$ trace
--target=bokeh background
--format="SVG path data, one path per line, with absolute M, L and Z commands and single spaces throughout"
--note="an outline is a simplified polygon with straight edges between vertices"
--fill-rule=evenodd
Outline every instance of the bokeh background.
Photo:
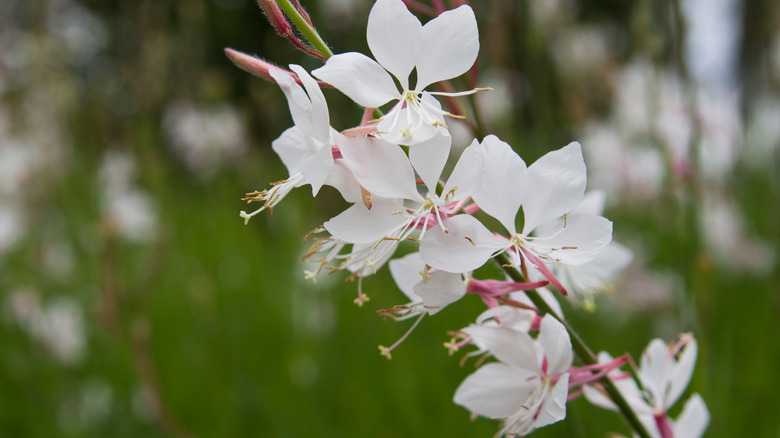
M 269 143 L 292 123 L 279 87 L 237 69 L 221 52 L 226 47 L 257 54 L 280 65 L 299 63 L 310 69 L 319 66 L 277 36 L 251 0 L 37 0 L 0 0 L 0 437 L 125 437 L 186 436 L 341 437 L 492 436 L 499 425 L 487 419 L 470 420 L 467 412 L 450 401 L 456 387 L 474 368 L 445 351 L 446 331 L 465 327 L 483 308 L 477 297 L 468 297 L 423 323 L 387 362 L 376 349 L 398 339 L 411 322 L 382 321 L 375 311 L 405 302 L 385 270 L 363 282 L 371 301 L 361 309 L 352 303 L 356 286 L 337 274 L 312 284 L 303 279 L 304 234 L 346 207 L 334 191 L 312 199 L 306 188 L 295 192 L 271 213 L 258 216 L 246 227 L 238 216 L 243 195 L 287 176 Z M 780 436 L 777 414 L 780 313 L 778 242 L 780 229 L 780 4 L 767 0 L 639 0 L 496 0 L 474 2 L 481 33 L 480 84 L 497 89 L 478 98 L 487 129 L 512 144 L 528 162 L 575 139 L 583 143 L 591 188 L 609 193 L 606 215 L 615 222 L 615 238 L 635 251 L 634 261 L 611 292 L 597 298 L 595 311 L 567 304 L 568 317 L 595 349 L 638 355 L 651 338 L 676 339 L 678 333 L 692 330 L 700 344 L 699 362 L 689 391 L 701 392 L 712 414 L 709 437 Z M 333 51 L 367 51 L 364 26 L 372 2 L 355 0 L 302 1 Z M 619 417 L 578 399 L 569 404 L 569 418 L 534 436 L 605 436 L 611 431 L 629 433 Z M 361 110 L 333 90 L 327 91 L 333 127 L 344 129 L 358 124 Z

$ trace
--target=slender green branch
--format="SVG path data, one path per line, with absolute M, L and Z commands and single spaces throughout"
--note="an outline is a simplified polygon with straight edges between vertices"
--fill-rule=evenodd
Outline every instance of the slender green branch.
M 536 290 L 524 291 L 537 308 L 540 314 L 551 314 L 563 324 L 570 336 L 575 354 L 587 365 L 593 365 L 598 363 L 597 357 L 593 352 L 568 323 L 550 307 Z M 611 399 L 616 405 L 623 416 L 638 435 L 643 438 L 650 438 L 649 434 L 634 411 L 627 402 L 614 383 L 608 376 L 604 376 L 600 381 Z M 498 254 L 495 259 L 510 278 L 518 283 L 526 281 L 520 271 L 511 266 L 511 261 L 507 253 Z
M 316 30 L 299 12 L 290 2 L 289 0 L 278 0 L 278 3 L 285 14 L 300 31 L 310 44 L 328 58 L 333 57 L 333 53 Z

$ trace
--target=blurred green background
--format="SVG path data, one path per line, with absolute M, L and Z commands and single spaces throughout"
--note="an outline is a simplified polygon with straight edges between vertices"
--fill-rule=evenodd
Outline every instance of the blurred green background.
M 493 436 L 499 424 L 485 419 L 470 421 L 468 412 L 450 402 L 456 387 L 473 369 L 473 361 L 462 367 L 442 346 L 448 332 L 468 325 L 483 308 L 478 298 L 469 296 L 422 324 L 388 361 L 376 349 L 399 338 L 411 322 L 382 321 L 375 311 L 405 302 L 385 269 L 362 284 L 372 301 L 360 309 L 352 303 L 356 286 L 337 274 L 312 284 L 303 279 L 304 234 L 346 207 L 334 190 L 312 199 L 307 189 L 297 190 L 271 213 L 258 216 L 246 227 L 238 216 L 243 194 L 288 176 L 269 143 L 293 123 L 279 87 L 238 70 L 222 53 L 224 46 L 255 54 L 280 65 L 299 63 L 311 70 L 319 65 L 276 36 L 257 6 L 250 0 L 132 1 L 0 0 L 0 437 L 264 436 L 273 437 L 340 437 Z M 619 2 L 611 0 L 490 1 L 474 4 L 481 31 L 480 84 L 497 89 L 478 98 L 487 129 L 513 145 L 528 162 L 575 139 L 583 143 L 591 188 L 609 193 L 607 216 L 615 222 L 615 239 L 634 249 L 635 260 L 611 293 L 598 297 L 595 313 L 567 304 L 568 318 L 594 349 L 638 356 L 652 337 L 673 341 L 679 333 L 692 330 L 700 344 L 698 367 L 688 392 L 701 392 L 713 416 L 707 437 L 780 436 L 777 414 L 780 312 L 778 245 L 780 234 L 780 3 L 767 1 L 687 0 Z M 366 51 L 365 23 L 372 2 L 352 0 L 302 1 L 333 51 Z M 567 420 L 536 432 L 533 436 L 599 436 L 629 432 L 619 417 L 578 399 L 569 404 Z M 362 111 L 334 90 L 327 90 L 333 127 L 342 130 L 358 124 Z M 463 147 L 471 138 L 456 135 Z

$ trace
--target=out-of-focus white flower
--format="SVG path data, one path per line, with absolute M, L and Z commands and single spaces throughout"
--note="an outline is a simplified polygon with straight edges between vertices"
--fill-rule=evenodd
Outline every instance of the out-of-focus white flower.
M 86 330 L 82 309 L 76 301 L 64 296 L 59 297 L 54 300 L 42 305 L 38 294 L 30 290 L 19 290 L 10 294 L 7 298 L 7 304 L 17 322 L 25 330 L 34 338 L 43 343 L 54 358 L 66 365 L 74 365 L 82 360 L 86 352 Z
M 157 216 L 153 202 L 149 195 L 137 188 L 134 181 L 134 162 L 132 156 L 125 152 L 110 150 L 105 155 L 99 173 L 101 181 L 103 211 L 108 219 L 116 228 L 118 234 L 129 240 L 141 243 L 147 242 L 155 236 L 158 224 Z
M 163 126 L 170 142 L 170 146 L 176 155 L 181 159 L 188 169 L 200 178 L 207 179 L 216 173 L 223 167 L 237 162 L 246 152 L 248 143 L 245 123 L 239 112 L 230 105 L 198 106 L 188 101 L 175 101 L 166 108 L 163 119 Z

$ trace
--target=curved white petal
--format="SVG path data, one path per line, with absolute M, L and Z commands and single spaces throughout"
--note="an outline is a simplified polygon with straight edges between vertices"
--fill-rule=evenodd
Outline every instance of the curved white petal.
M 429 84 L 459 76 L 467 71 L 475 63 L 479 49 L 479 43 L 477 23 L 472 9 L 468 5 L 463 5 L 454 10 L 446 11 L 422 27 L 419 44 L 415 46 L 416 52 L 417 78 L 416 90 L 422 90 Z
M 465 379 L 457 389 L 453 399 L 454 403 L 480 415 L 492 418 L 500 418 L 507 417 L 518 411 L 535 386 L 525 381 L 530 375 L 518 369 L 499 363 L 490 363 L 481 367 Z
M 695 367 L 697 358 L 698 346 L 696 340 L 691 338 L 680 355 L 678 360 L 674 365 L 671 371 L 669 387 L 664 403 L 666 407 L 671 407 L 680 397 L 687 387 L 693 374 Z
M 425 264 L 419 252 L 414 252 L 400 258 L 389 261 L 389 269 L 394 280 L 399 288 L 408 298 L 413 303 L 419 303 L 423 300 L 414 292 L 413 287 L 422 281 L 423 277 L 422 273 L 425 268 Z
M 586 185 L 586 169 L 579 143 L 574 142 L 558 150 L 547 153 L 528 168 L 528 173 L 524 195 L 522 200 L 525 220 L 523 234 L 528 234 L 539 225 L 550 221 L 574 210 L 582 201 Z
M 553 235 L 537 236 L 532 240 L 533 251 L 546 257 L 551 261 L 556 261 L 570 265 L 579 265 L 594 259 L 611 240 L 612 236 L 612 222 L 600 216 L 572 214 L 574 215 L 567 215 L 564 228 L 564 221 L 560 221 L 556 231 Z
M 305 135 L 309 136 L 313 135 L 314 131 L 312 124 L 312 103 L 308 96 L 301 87 L 296 82 L 293 77 L 283 72 L 272 69 L 268 71 L 280 87 L 287 98 L 289 108 L 294 124 L 302 130 Z
M 311 143 L 305 133 L 298 126 L 294 126 L 284 131 L 279 137 L 272 142 L 272 148 L 280 158 L 290 174 L 295 173 L 302 162 L 316 152 L 316 148 Z
M 566 405 L 568 394 L 568 389 L 569 373 L 561 375 L 554 387 L 549 390 L 545 397 L 542 407 L 534 423 L 534 428 L 540 428 L 559 421 L 566 417 Z
M 508 243 L 495 236 L 476 219 L 469 215 L 461 215 L 452 216 L 446 220 L 445 224 L 449 232 L 445 233 L 438 227 L 429 228 L 420 246 L 420 251 L 426 263 L 434 268 L 455 273 L 460 273 L 475 270 L 484 264 L 492 255 L 496 251 L 506 247 Z
M 521 204 L 525 185 L 526 173 L 526 163 L 512 149 L 509 145 L 492 134 L 483 139 L 482 144 L 485 149 L 485 168 L 483 181 L 479 189 L 472 194 L 472 198 L 484 212 L 495 218 L 512 234 L 516 232 L 515 219 Z
M 312 136 L 321 141 L 325 141 L 328 139 L 330 127 L 329 122 L 329 114 L 326 100 L 317 82 L 299 65 L 291 64 L 290 68 L 297 74 L 304 86 L 311 104 L 311 111 L 310 115 L 312 130 Z
M 367 27 L 367 39 L 369 47 L 377 62 L 398 79 L 404 89 L 408 89 L 408 82 L 409 76 L 415 65 L 414 47 L 419 44 L 419 34 L 422 26 L 419 20 L 409 11 L 401 0 L 377 0 L 370 12 Z
M 401 95 L 389 73 L 375 61 L 362 54 L 354 52 L 350 52 L 332 56 L 327 60 L 325 65 L 311 72 L 315 77 L 332 85 L 359 105 L 371 108 L 377 108 L 394 99 L 399 99 Z
M 484 177 L 484 167 L 485 153 L 484 149 L 475 139 L 471 145 L 464 150 L 445 186 L 441 194 L 446 197 L 446 201 L 459 201 L 467 198 L 476 190 L 480 187 Z
M 403 225 L 407 220 L 403 215 L 395 213 L 404 210 L 400 204 L 386 200 L 375 200 L 370 211 L 361 202 L 357 203 L 332 219 L 324 223 L 324 228 L 335 237 L 350 243 L 369 244 L 376 242 L 391 233 L 391 231 Z
M 342 140 L 339 146 L 342 155 L 347 159 L 355 177 L 363 187 L 374 195 L 387 198 L 398 198 L 413 199 L 422 202 L 423 200 L 416 187 L 416 178 L 408 157 L 400 146 L 386 142 L 382 140 L 368 137 L 349 137 Z
M 543 317 L 541 322 L 539 334 L 537 340 L 541 345 L 548 364 L 547 374 L 553 376 L 559 373 L 566 371 L 571 365 L 573 358 L 571 342 L 569 335 L 565 328 L 556 318 L 548 314 Z
M 324 183 L 335 188 L 336 188 L 347 202 L 353 203 L 361 201 L 362 197 L 362 192 L 359 184 L 351 172 L 342 162 L 344 160 L 336 160 L 332 169 Z
M 669 380 L 669 370 L 672 358 L 669 357 L 669 350 L 666 344 L 660 339 L 653 339 L 644 351 L 641 357 L 640 368 L 637 374 L 641 381 L 643 387 L 652 394 L 654 407 L 658 411 L 665 411 L 663 404 L 664 396 Z
M 304 177 L 308 183 L 312 185 L 313 196 L 316 196 L 319 190 L 326 180 L 333 168 L 334 161 L 332 151 L 330 145 L 326 145 L 320 144 L 317 152 L 302 162 L 299 167 L 298 170 Z
M 424 307 L 431 316 L 441 310 L 448 305 L 462 298 L 466 293 L 466 287 L 461 274 L 438 271 L 429 274 L 422 279 L 422 281 L 413 286 L 414 293 L 422 299 Z
M 537 351 L 532 338 L 526 333 L 503 327 L 492 327 L 486 326 L 472 325 L 461 330 L 469 335 L 479 344 L 485 346 L 492 355 L 502 362 L 516 367 L 531 371 L 534 375 L 541 376 L 541 370 L 537 356 Z
M 414 168 L 420 176 L 430 193 L 436 193 L 436 187 L 449 155 L 452 138 L 444 135 L 436 135 L 428 140 L 417 144 L 409 148 L 409 159 Z
M 682 412 L 675 421 L 673 425 L 674 434 L 676 437 L 697 438 L 703 436 L 710 422 L 710 414 L 702 397 L 698 394 L 693 394 L 688 400 L 685 405 Z

